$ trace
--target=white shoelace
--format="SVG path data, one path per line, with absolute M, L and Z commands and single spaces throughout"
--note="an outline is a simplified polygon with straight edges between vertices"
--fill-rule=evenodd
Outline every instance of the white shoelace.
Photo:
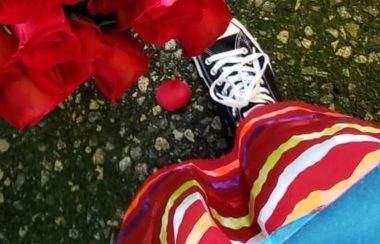
M 266 69 L 269 64 L 269 57 L 263 52 L 258 53 L 253 50 L 253 53 L 249 54 L 247 49 L 243 47 L 243 48 L 233 50 L 217 54 L 210 57 L 205 60 L 206 65 L 213 65 L 211 72 L 212 75 L 216 75 L 219 69 L 221 69 L 221 75 L 210 85 L 210 95 L 215 101 L 222 104 L 233 108 L 233 116 L 236 116 L 236 112 L 250 103 L 270 103 L 275 102 L 271 96 L 269 96 L 270 92 L 263 86 L 264 82 L 262 78 Z M 222 91 L 220 92 L 216 91 L 216 86 L 223 86 Z M 259 59 L 264 58 L 263 64 L 260 64 Z M 227 63 L 229 66 L 224 67 Z

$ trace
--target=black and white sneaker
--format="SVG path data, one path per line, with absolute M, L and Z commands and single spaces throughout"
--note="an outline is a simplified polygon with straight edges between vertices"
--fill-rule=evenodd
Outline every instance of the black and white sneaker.
M 208 88 L 211 96 L 220 106 L 230 128 L 234 130 L 240 121 L 252 110 L 258 106 L 279 101 L 280 98 L 269 59 L 268 55 L 264 53 L 257 42 L 241 23 L 237 19 L 232 19 L 227 31 L 217 40 L 213 46 L 205 50 L 203 54 L 193 58 L 200 76 L 202 77 Z

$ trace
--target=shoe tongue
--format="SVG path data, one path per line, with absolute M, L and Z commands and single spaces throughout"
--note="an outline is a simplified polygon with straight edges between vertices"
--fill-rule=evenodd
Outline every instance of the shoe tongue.
M 236 47 L 236 35 L 231 35 L 222 38 L 215 42 L 215 43 L 208 51 L 210 55 L 221 53 L 226 51 L 227 50 L 231 50 L 231 49 Z

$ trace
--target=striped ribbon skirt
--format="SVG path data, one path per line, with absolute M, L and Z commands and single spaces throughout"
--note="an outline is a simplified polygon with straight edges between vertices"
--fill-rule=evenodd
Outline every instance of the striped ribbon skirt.
M 236 136 L 234 149 L 225 157 L 213 160 L 192 160 L 170 166 L 156 172 L 147 179 L 126 212 L 118 239 L 119 243 L 260 243 L 277 230 L 317 213 L 337 200 L 348 190 L 378 166 L 380 155 L 380 127 L 363 121 L 322 108 L 295 102 L 283 102 L 257 108 L 239 125 Z

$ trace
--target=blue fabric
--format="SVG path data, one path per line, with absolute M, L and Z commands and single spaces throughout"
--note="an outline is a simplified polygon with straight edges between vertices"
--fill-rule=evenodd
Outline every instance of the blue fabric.
M 275 232 L 269 237 L 263 241 L 262 240 L 262 244 L 266 244 L 283 243 L 287 240 L 313 218 L 317 213 L 313 213 L 308 215 L 307 215 L 289 224 Z
M 314 244 L 323 243 L 338 243 L 350 243 L 380 243 L 380 168 L 376 167 L 372 172 L 346 192 L 346 193 L 333 203 L 324 209 L 307 219 L 303 218 L 275 232 L 272 236 L 268 238 L 266 243 L 280 243 L 301 244 L 310 243 Z

